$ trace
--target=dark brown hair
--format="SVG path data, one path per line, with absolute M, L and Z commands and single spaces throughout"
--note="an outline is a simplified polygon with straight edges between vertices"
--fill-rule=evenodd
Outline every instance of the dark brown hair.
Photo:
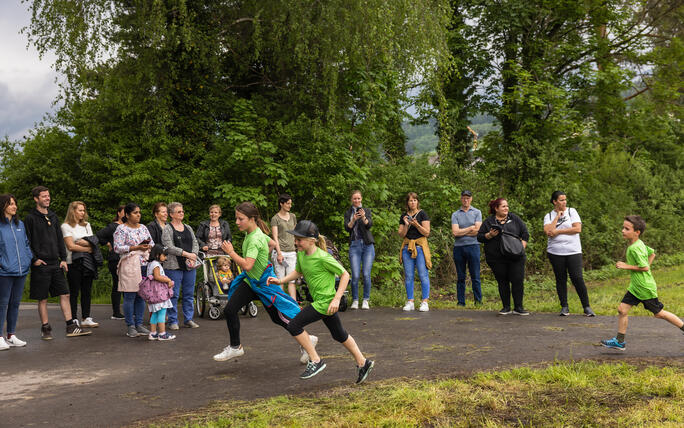
M 46 187 L 41 185 L 34 187 L 31 191 L 33 197 L 35 198 L 39 197 L 40 193 L 45 191 L 49 191 L 50 190 Z
M 266 234 L 270 234 L 270 230 L 267 225 L 262 219 L 259 212 L 258 208 L 254 204 L 250 202 L 243 202 L 235 207 L 235 211 L 237 211 L 241 213 L 249 218 L 253 218 L 259 228 Z
M 629 222 L 633 225 L 634 230 L 640 232 L 640 235 L 644 233 L 646 226 L 646 224 L 644 220 L 638 215 L 628 215 L 623 219 Z
M 10 205 L 12 200 L 14 200 L 15 204 L 17 203 L 16 198 L 10 193 L 0 195 L 0 206 L 2 211 L 0 213 L 0 222 L 7 223 L 8 221 L 6 215 L 5 217 L 5 212 L 6 208 Z M 19 221 L 16 214 L 11 219 L 17 226 Z
M 117 209 L 116 214 L 112 222 L 116 222 L 120 221 L 123 217 L 124 216 L 119 217 L 119 212 L 120 212 L 125 209 L 125 205 L 119 205 L 119 206 Z
M 409 200 L 412 198 L 416 199 L 418 201 L 417 208 L 418 209 L 420 209 L 420 204 L 419 199 L 417 193 L 413 192 L 408 192 L 405 202 L 406 202 L 406 206 L 407 212 L 409 208 L 408 205 Z
M 158 202 L 154 204 L 153 209 L 153 215 L 155 215 L 159 212 L 162 207 L 167 207 L 167 204 L 164 202 Z

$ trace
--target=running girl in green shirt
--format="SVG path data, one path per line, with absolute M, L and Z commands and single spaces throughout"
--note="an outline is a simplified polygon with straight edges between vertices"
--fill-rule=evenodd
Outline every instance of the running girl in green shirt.
M 622 236 L 631 243 L 626 252 L 626 262 L 617 261 L 616 268 L 630 270 L 630 285 L 618 308 L 618 331 L 617 336 L 611 339 L 600 341 L 603 346 L 625 351 L 625 335 L 628 324 L 628 313 L 632 307 L 642 303 L 644 307 L 653 313 L 656 318 L 664 319 L 684 331 L 684 323 L 678 316 L 663 309 L 664 305 L 657 299 L 657 290 L 655 281 L 650 270 L 650 265 L 655 257 L 654 250 L 643 243 L 639 238 L 645 229 L 645 222 L 639 215 L 631 215 L 626 217 L 623 223 Z
M 303 379 L 308 379 L 321 372 L 326 366 L 312 345 L 308 334 L 303 328 L 307 325 L 319 320 L 323 321 L 334 339 L 342 344 L 352 355 L 356 361 L 358 372 L 356 383 L 361 383 L 368 377 L 374 365 L 373 361 L 364 357 L 353 338 L 344 329 L 337 313 L 341 299 L 349 281 L 350 275 L 326 250 L 325 239 L 320 235 L 317 227 L 312 221 L 302 220 L 296 225 L 294 230 L 287 231 L 295 236 L 295 245 L 298 251 L 295 270 L 281 279 L 273 277 L 268 279 L 268 283 L 282 285 L 303 276 L 306 280 L 314 303 L 304 308 L 289 323 L 287 328 L 290 333 L 308 354 L 310 359 L 304 372 L 299 377 Z M 337 292 L 335 288 L 335 275 L 341 276 Z

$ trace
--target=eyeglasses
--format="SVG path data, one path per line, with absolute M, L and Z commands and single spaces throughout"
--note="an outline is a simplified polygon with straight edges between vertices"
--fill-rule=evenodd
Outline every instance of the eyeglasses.
M 45 215 L 44 217 L 47 222 L 48 226 L 51 226 L 51 222 L 48 216 Z

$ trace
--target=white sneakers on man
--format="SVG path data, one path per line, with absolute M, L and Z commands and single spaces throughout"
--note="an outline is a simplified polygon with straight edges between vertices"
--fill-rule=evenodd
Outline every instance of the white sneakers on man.
M 415 309 L 414 302 L 412 301 L 407 301 L 407 302 L 403 307 L 403 311 L 412 311 Z
M 226 361 L 230 359 L 244 355 L 244 350 L 241 345 L 238 349 L 227 346 L 222 352 L 213 356 L 214 361 Z
M 80 326 L 82 327 L 93 328 L 99 327 L 99 323 L 95 322 L 92 318 L 93 317 L 88 317 L 84 319 L 84 320 L 80 322 Z
M 17 336 L 13 334 L 10 338 L 6 340 L 6 343 L 11 347 L 21 347 L 26 346 L 27 342 L 19 339 L 18 338 Z
M 420 305 L 419 310 L 421 312 L 428 312 L 429 310 L 428 302 L 426 301 L 422 301 Z

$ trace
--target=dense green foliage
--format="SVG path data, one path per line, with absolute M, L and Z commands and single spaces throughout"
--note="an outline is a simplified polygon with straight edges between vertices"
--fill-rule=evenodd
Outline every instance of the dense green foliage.
M 25 0 L 34 17 L 26 32 L 38 52 L 56 52 L 56 69 L 64 75 L 63 107 L 50 124 L 40 125 L 26 141 L 3 141 L 0 146 L 1 189 L 17 194 L 23 213 L 33 205 L 28 190 L 41 183 L 51 188 L 55 209 L 62 217 L 69 200 L 85 200 L 95 228 L 105 225 L 119 203 L 134 200 L 143 206 L 144 221 L 151 220 L 150 208 L 155 201 L 182 201 L 193 225 L 205 218 L 209 204 L 222 204 L 225 218 L 232 218 L 230 207 L 244 200 L 254 201 L 268 218 L 276 211 L 279 192 L 292 194 L 297 216 L 314 220 L 345 249 L 342 215 L 351 189 L 362 188 L 366 205 L 374 208 L 377 246 L 376 284 L 399 283 L 397 223 L 406 191 L 417 191 L 422 206 L 432 218 L 436 285 L 452 282 L 449 215 L 457 208 L 461 188 L 475 192 L 474 205 L 486 213 L 486 201 L 501 196 L 508 198 L 513 211 L 521 215 L 531 231 L 528 271 L 547 270 L 541 216 L 552 208 L 547 198 L 554 189 L 564 189 L 584 220 L 582 236 L 586 265 L 598 268 L 620 257 L 625 249 L 619 233 L 622 216 L 639 212 L 649 225 L 644 239 L 661 253 L 681 251 L 684 238 L 678 214 L 684 211 L 684 167 L 682 78 L 684 6 L 679 1 L 595 0 L 583 1 L 462 0 L 301 2 L 292 0 L 228 2 L 217 1 Z M 436 123 L 439 157 L 406 156 L 406 142 L 417 127 L 404 128 L 406 104 L 413 104 L 419 112 L 421 147 L 431 139 L 427 124 Z M 481 134 L 477 146 L 466 127 L 470 125 Z

